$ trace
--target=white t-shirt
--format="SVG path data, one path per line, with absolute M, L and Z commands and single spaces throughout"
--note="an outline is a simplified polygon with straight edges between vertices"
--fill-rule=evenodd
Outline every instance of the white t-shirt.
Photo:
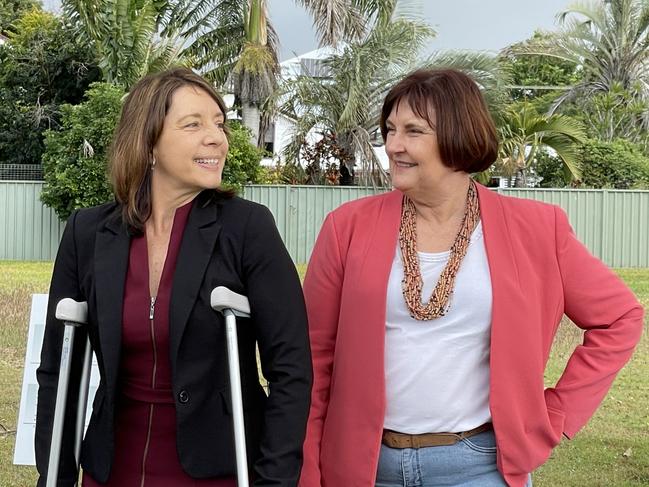
M 402 292 L 403 267 L 400 249 L 395 253 L 387 289 L 385 357 L 386 394 L 387 404 L 384 427 L 399 432 L 413 434 L 433 432 L 458 432 L 470 430 L 491 420 L 489 405 L 489 369 L 492 293 L 489 269 L 480 221 L 473 232 L 467 253 L 460 265 L 446 315 L 429 321 L 419 321 L 410 317 Z M 437 253 L 418 253 L 423 282 L 423 301 L 427 302 L 450 255 L 450 251 Z

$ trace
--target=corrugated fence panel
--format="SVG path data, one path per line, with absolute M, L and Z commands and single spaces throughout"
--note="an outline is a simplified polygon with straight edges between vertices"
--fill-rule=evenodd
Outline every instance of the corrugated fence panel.
M 560 206 L 567 214 L 570 222 L 579 239 L 596 255 L 601 256 L 603 252 L 603 238 L 606 234 L 603 230 L 604 200 L 602 190 L 538 189 L 500 189 L 499 193 L 511 196 L 537 200 Z M 610 227 L 605 229 L 610 232 Z
M 619 267 L 649 267 L 649 192 L 623 191 L 610 191 L 605 194 L 607 201 L 606 205 L 607 211 L 607 226 L 609 230 L 605 232 L 604 259 L 609 265 Z
M 649 191 L 546 189 L 498 189 L 501 194 L 538 200 L 561 206 L 567 213 L 577 235 L 592 252 L 613 267 L 649 267 Z M 251 185 L 244 188 L 244 197 L 267 206 L 274 215 L 280 233 L 295 263 L 307 263 L 321 225 L 327 213 L 346 202 L 378 192 L 370 188 L 347 187 L 287 186 Z M 52 210 L 43 206 L 39 200 L 42 182 L 0 182 L 0 260 L 53 260 L 64 226 Z
M 611 267 L 649 267 L 649 191 L 544 189 L 501 189 L 500 193 L 515 196 L 539 200 L 559 205 L 565 210 L 576 233 L 582 242 L 597 256 Z
M 0 182 L 0 260 L 54 260 L 64 226 L 53 210 L 44 206 L 40 201 L 42 183 L 38 182 Z
M 247 199 L 263 204 L 269 208 L 274 215 L 280 233 L 295 263 L 306 263 L 310 255 L 322 222 L 328 213 L 342 204 L 349 201 L 373 194 L 375 190 L 368 188 L 337 186 L 333 187 L 323 186 L 250 185 L 245 187 L 243 196 Z

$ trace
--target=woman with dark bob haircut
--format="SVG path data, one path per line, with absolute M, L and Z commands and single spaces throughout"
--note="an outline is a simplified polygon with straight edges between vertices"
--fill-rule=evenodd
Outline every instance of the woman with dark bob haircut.
M 36 462 L 40 475 L 38 486 L 45 486 L 63 331 L 54 314 L 55 306 L 64 296 L 88 303 L 88 325 L 78 333 L 72 364 L 71 384 L 78 383 L 84 343 L 88 335 L 98 363 L 101 378 L 81 452 L 84 486 L 146 487 L 235 486 L 235 458 L 224 321 L 210 306 L 210 292 L 219 285 L 249 297 L 252 316 L 238 321 L 242 387 L 248 451 L 255 486 L 297 486 L 310 396 L 311 374 L 306 315 L 299 278 L 267 208 L 239 198 L 219 188 L 228 150 L 227 109 L 220 96 L 206 80 L 186 68 L 177 68 L 140 79 L 126 98 L 111 150 L 110 170 L 116 202 L 77 211 L 70 216 L 58 251 L 51 284 L 41 363 L 37 373 L 39 388 L 36 425 Z M 70 387 L 57 486 L 76 486 L 77 476 L 74 454 L 74 432 L 78 387 Z M 260 385 L 256 360 L 256 343 L 259 349 L 262 369 L 271 389 L 268 398 Z
M 383 106 L 380 120 L 394 191 L 346 203 L 327 216 L 314 248 L 304 283 L 314 370 L 314 379 L 300 487 L 430 487 L 434 486 L 519 487 L 531 485 L 531 472 L 544 462 L 563 437 L 572 438 L 590 418 L 638 342 L 643 324 L 643 309 L 629 289 L 576 239 L 564 212 L 556 206 L 503 196 L 475 183 L 469 174 L 487 169 L 497 157 L 498 143 L 495 127 L 476 82 L 456 70 L 420 70 L 409 75 L 390 90 Z M 554 335 L 564 312 L 584 333 L 584 343 L 575 349 L 557 385 L 544 388 L 544 370 Z

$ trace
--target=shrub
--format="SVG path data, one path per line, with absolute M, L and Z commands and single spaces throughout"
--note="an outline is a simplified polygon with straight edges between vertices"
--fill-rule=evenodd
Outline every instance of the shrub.
M 264 176 L 264 172 L 260 162 L 264 154 L 263 150 L 259 149 L 250 143 L 250 133 L 248 129 L 243 126 L 237 121 L 233 121 L 229 123 L 230 132 L 229 141 L 229 150 L 223 172 L 223 180 L 224 186 L 235 189 L 239 191 L 246 183 L 258 183 L 262 182 Z
M 61 219 L 66 219 L 72 211 L 78 208 L 94 206 L 112 200 L 112 193 L 107 176 L 107 154 L 119 116 L 124 92 L 121 88 L 107 83 L 93 83 L 86 94 L 86 101 L 78 105 L 62 105 L 62 130 L 50 130 L 46 132 L 43 164 L 45 184 L 41 197 L 44 204 L 53 208 Z
M 649 188 L 649 159 L 642 152 L 639 147 L 627 141 L 619 140 L 608 142 L 590 140 L 581 146 L 580 153 L 582 164 L 582 177 L 581 182 L 583 186 L 595 188 L 635 189 L 642 189 Z

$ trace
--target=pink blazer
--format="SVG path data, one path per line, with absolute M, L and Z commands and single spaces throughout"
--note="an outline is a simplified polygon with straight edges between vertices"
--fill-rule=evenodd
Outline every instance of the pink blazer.
M 627 286 L 577 240 L 562 209 L 535 201 L 502 196 L 478 185 L 480 208 L 493 295 L 490 366 L 490 406 L 497 443 L 497 466 L 510 487 L 523 487 L 529 473 L 546 461 L 564 433 L 570 439 L 587 422 L 606 394 L 616 374 L 628 360 L 642 333 L 643 309 Z M 314 373 L 314 379 L 300 487 L 367 487 L 374 486 L 385 410 L 384 349 L 387 282 L 397 244 L 402 197 L 399 190 L 346 203 L 327 216 L 312 254 L 304 284 L 309 320 Z M 575 349 L 558 383 L 552 388 L 544 388 L 544 371 L 555 332 L 564 313 L 585 332 L 583 344 Z

